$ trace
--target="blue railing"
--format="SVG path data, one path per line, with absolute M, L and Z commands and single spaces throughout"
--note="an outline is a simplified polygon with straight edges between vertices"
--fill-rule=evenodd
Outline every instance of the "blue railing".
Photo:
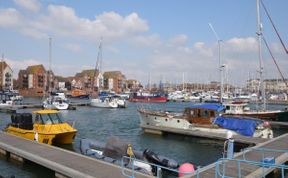
M 241 170 L 241 163 L 262 167 L 262 176 L 260 177 L 265 177 L 265 169 L 273 168 L 280 169 L 281 169 L 281 177 L 284 178 L 285 176 L 284 171 L 287 170 L 288 170 L 288 166 L 284 165 L 275 164 L 260 162 L 251 161 L 234 159 L 224 158 L 220 158 L 216 163 L 216 165 L 215 178 L 221 177 L 222 178 L 235 178 L 233 177 L 227 176 L 225 175 L 225 171 L 226 163 L 231 164 L 231 162 L 228 163 L 227 161 L 235 161 L 237 164 L 237 177 L 240 178 L 242 177 Z M 222 172 L 220 169 L 220 164 L 222 164 Z
M 121 161 L 122 175 L 129 178 L 134 178 L 135 176 L 135 167 L 134 163 L 135 161 L 150 165 L 151 166 L 155 166 L 157 171 L 155 177 L 160 178 L 161 176 L 161 170 L 166 170 L 175 173 L 177 173 L 177 176 L 180 173 L 186 175 L 188 175 L 193 173 L 195 172 L 183 172 L 176 170 L 178 169 L 173 169 L 159 165 L 151 163 L 141 160 L 136 159 L 132 157 L 123 156 Z M 129 175 L 125 170 L 126 166 L 125 166 L 127 162 L 131 165 L 131 174 Z M 197 177 L 198 178 L 198 168 L 196 171 Z
M 246 160 L 247 160 L 246 158 L 246 154 L 250 152 L 250 153 L 254 151 L 256 152 L 260 152 L 262 156 L 262 157 L 261 161 L 262 160 L 266 157 L 265 155 L 267 154 L 264 154 L 268 152 L 273 153 L 288 153 L 288 150 L 280 150 L 265 148 L 247 148 L 243 150 L 243 159 Z
M 275 158 L 270 156 L 270 158 L 273 158 L 271 162 L 264 162 L 266 153 L 268 152 L 277 153 L 288 153 L 288 150 L 279 150 L 263 148 L 249 148 L 244 150 L 243 155 L 243 159 L 237 159 L 223 158 L 219 159 L 216 163 L 215 178 L 221 177 L 222 178 L 231 178 L 233 177 L 226 176 L 226 164 L 231 164 L 231 161 L 236 162 L 237 166 L 237 177 L 240 178 L 242 177 L 241 170 L 241 163 L 244 164 L 248 164 L 253 166 L 257 166 L 262 169 L 262 173 L 261 177 L 265 177 L 267 173 L 268 169 L 272 168 L 281 170 L 281 177 L 284 178 L 285 176 L 285 170 L 288 170 L 288 166 L 287 166 L 283 164 L 275 164 Z M 246 155 L 247 153 L 251 153 L 253 151 L 261 152 L 262 158 L 261 156 L 261 160 L 257 161 L 248 160 L 246 159 Z M 219 165 L 222 165 L 222 169 L 220 168 L 221 166 Z

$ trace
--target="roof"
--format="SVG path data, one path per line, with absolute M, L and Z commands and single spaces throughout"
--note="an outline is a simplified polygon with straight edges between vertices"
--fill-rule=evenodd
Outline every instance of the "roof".
M 32 112 L 34 113 L 32 114 L 55 114 L 60 112 L 56 110 L 37 110 Z
M 103 78 L 112 78 L 123 77 L 124 75 L 119 71 L 106 71 L 108 72 L 104 72 L 103 76 L 105 77 Z
M 42 70 L 46 71 L 43 65 L 41 63 L 40 65 L 36 65 L 30 66 L 27 67 L 26 71 L 31 74 L 31 73 L 35 74 L 33 73 L 38 73 L 39 68 L 40 69 L 44 69 Z
M 84 70 L 80 73 L 78 73 L 74 76 L 79 77 L 84 77 L 85 75 L 85 74 L 91 78 L 93 78 L 94 74 L 95 69 L 94 71 L 94 69 L 90 69 L 88 70 Z M 96 72 L 96 76 L 97 76 L 99 72 L 97 69 Z
M 204 109 L 214 110 L 218 112 L 219 112 L 225 109 L 225 108 L 222 104 L 218 103 L 204 103 L 202 104 L 195 104 L 189 107 L 189 108 L 193 108 Z

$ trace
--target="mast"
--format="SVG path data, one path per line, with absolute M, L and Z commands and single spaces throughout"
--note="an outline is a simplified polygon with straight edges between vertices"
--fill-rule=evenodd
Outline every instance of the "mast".
M 98 52 L 97 59 L 93 75 L 93 77 L 91 85 L 91 94 L 93 93 L 94 89 L 94 84 L 96 76 L 96 72 L 98 69 L 99 74 L 101 74 L 102 56 L 102 36 L 100 42 L 98 49 Z M 102 83 L 101 85 L 99 81 L 99 88 L 100 90 Z
M 222 103 L 223 99 L 223 76 L 222 76 L 223 74 L 222 69 L 224 66 L 222 65 L 221 56 L 221 44 L 222 40 L 221 40 L 213 27 L 211 23 L 209 23 L 209 25 L 217 40 L 218 48 L 218 54 L 219 66 L 219 70 L 220 86 L 220 103 Z
M 51 67 L 52 53 L 52 39 L 53 38 L 49 37 L 49 67 L 48 71 L 49 69 L 48 74 L 48 80 L 49 78 L 48 87 L 48 91 L 50 95 L 51 92 L 51 85 L 50 87 L 51 83 Z
M 1 65 L 1 77 L 2 83 L 1 81 L 2 87 L 1 89 L 4 90 L 5 86 L 4 88 L 4 77 L 5 79 L 4 74 L 4 53 L 2 54 Z
M 262 110 L 266 110 L 266 100 L 264 84 L 263 77 L 264 68 L 263 64 L 262 49 L 262 26 L 260 14 L 260 0 L 256 0 L 257 19 L 257 34 L 256 32 L 258 39 L 258 51 L 259 65 L 260 87 L 260 93 L 259 97 L 261 97 L 262 105 L 263 103 Z

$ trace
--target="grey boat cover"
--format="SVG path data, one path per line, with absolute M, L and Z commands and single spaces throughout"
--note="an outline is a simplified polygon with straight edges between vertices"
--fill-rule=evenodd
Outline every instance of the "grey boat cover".
M 122 140 L 118 137 L 114 136 L 110 136 L 112 137 L 109 137 L 106 143 L 105 148 L 102 155 L 110 157 L 114 159 L 118 159 L 118 160 L 122 158 L 122 157 L 127 155 L 127 151 L 128 145 L 129 144 L 126 140 Z

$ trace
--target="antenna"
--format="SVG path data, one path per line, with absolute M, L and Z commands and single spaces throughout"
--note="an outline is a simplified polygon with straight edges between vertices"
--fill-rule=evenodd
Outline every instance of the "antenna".
M 209 26 L 214 34 L 215 38 L 216 37 L 218 45 L 218 53 L 219 63 L 219 67 L 220 83 L 220 103 L 222 103 L 223 89 L 223 83 L 222 70 L 223 66 L 221 60 L 221 44 L 222 40 L 219 37 L 211 23 L 208 23 Z

